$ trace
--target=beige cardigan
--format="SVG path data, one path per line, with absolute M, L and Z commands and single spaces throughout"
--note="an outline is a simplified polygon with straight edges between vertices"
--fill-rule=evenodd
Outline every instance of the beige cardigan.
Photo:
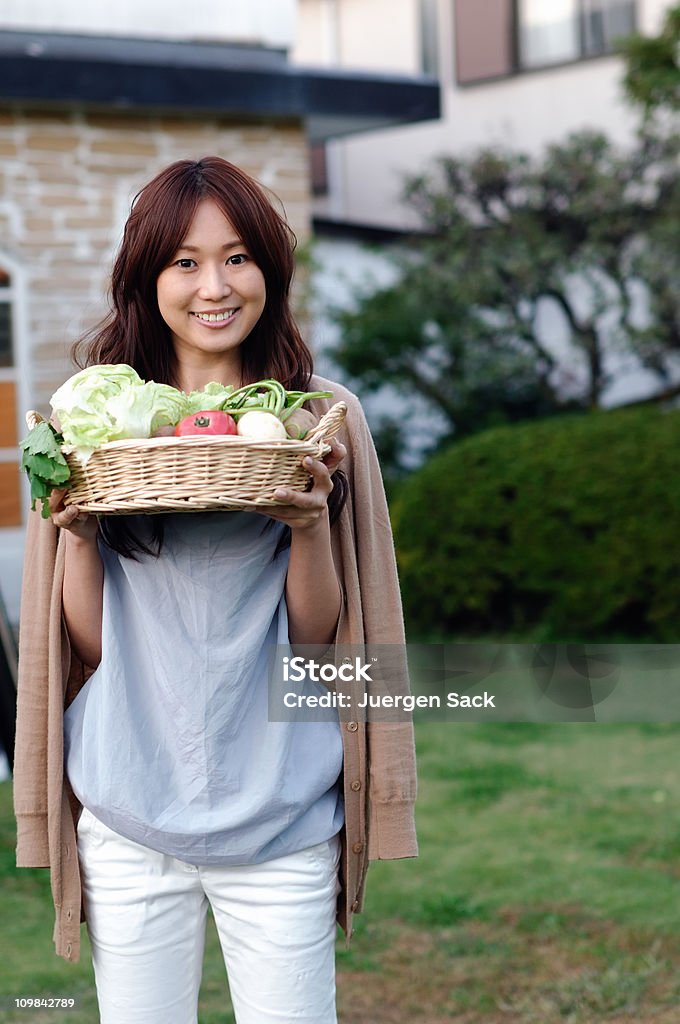
M 57 953 L 69 960 L 78 960 L 82 909 L 75 825 L 80 810 L 63 772 L 63 712 L 91 672 L 71 653 L 61 614 L 61 594 L 64 566 L 64 548 L 57 529 L 37 511 L 29 514 L 22 594 L 17 724 L 14 778 L 14 802 L 17 825 L 17 863 L 19 867 L 49 867 L 56 915 L 54 938 Z M 359 402 L 346 388 L 316 376 L 310 385 L 316 390 L 332 390 L 333 400 L 316 400 L 311 406 L 319 417 L 337 400 L 347 401 L 347 421 L 339 437 L 349 450 L 343 466 L 350 484 L 350 497 L 332 532 L 333 554 L 345 596 L 335 643 L 401 645 L 404 641 L 399 588 L 387 506 L 374 447 Z M 412 725 L 404 722 L 375 723 L 343 720 L 345 822 L 341 866 L 342 891 L 338 900 L 338 920 L 350 939 L 353 913 L 362 909 L 365 879 L 369 860 L 417 856 L 413 810 L 417 789 Z

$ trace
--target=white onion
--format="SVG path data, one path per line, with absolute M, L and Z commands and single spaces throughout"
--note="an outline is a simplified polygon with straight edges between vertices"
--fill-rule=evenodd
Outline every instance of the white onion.
M 251 411 L 238 418 L 237 431 L 239 435 L 254 440 L 279 440 L 288 438 L 285 426 L 274 414 L 262 411 Z

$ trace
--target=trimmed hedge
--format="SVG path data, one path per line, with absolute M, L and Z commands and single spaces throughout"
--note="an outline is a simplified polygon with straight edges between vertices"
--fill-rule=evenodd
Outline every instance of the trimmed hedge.
M 404 483 L 393 503 L 393 521 L 409 639 L 486 635 L 559 641 L 600 641 L 679 642 L 680 633 L 680 411 L 641 407 L 627 410 L 603 411 L 495 428 L 449 446 Z

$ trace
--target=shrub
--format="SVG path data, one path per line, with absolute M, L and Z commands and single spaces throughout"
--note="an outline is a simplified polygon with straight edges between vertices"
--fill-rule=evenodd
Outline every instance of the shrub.
M 449 446 L 405 482 L 393 504 L 395 537 L 410 640 L 489 634 L 555 641 L 632 641 L 677 642 L 680 632 L 680 412 L 642 407 L 572 416 L 492 429 Z

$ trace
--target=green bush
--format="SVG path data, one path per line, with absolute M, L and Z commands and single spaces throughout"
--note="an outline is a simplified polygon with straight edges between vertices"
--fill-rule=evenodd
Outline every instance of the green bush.
M 393 504 L 394 530 L 410 640 L 487 634 L 556 641 L 600 641 L 679 642 L 680 623 L 680 412 L 641 407 L 633 409 L 596 412 L 492 429 L 449 446 L 403 484 Z

